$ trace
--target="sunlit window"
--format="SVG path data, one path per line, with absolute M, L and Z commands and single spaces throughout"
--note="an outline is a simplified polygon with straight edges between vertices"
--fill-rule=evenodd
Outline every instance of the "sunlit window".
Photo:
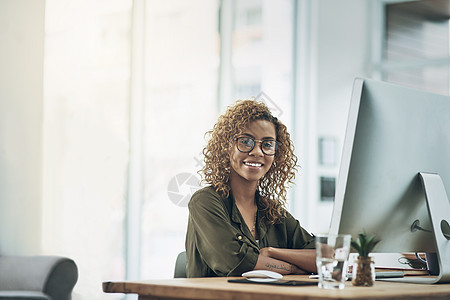
M 232 58 L 230 62 L 232 69 L 233 97 L 230 102 L 236 99 L 240 99 L 260 96 L 260 100 L 265 101 L 272 108 L 272 112 L 278 117 L 290 128 L 292 114 L 293 84 L 294 38 L 293 29 L 294 8 L 293 1 L 285 0 L 274 3 L 260 0 L 250 1 L 233 1 L 234 18 L 232 22 Z
M 130 53 L 131 13 L 132 1 L 115 0 L 105 2 L 93 1 L 74 1 L 46 0 L 45 5 L 45 34 L 43 126 L 44 139 L 43 146 L 43 183 L 42 238 L 43 252 L 55 255 L 64 255 L 74 259 L 78 266 L 80 275 L 72 299 L 98 299 L 102 298 L 101 281 L 125 277 L 124 244 L 124 224 L 127 182 L 129 111 Z M 119 295 L 112 295 L 108 299 L 118 299 Z

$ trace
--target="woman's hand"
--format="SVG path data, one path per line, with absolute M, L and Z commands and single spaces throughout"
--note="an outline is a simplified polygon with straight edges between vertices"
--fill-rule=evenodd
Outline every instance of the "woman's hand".
M 272 247 L 266 247 L 261 249 L 260 250 L 260 255 L 266 256 L 267 257 L 271 257 Z

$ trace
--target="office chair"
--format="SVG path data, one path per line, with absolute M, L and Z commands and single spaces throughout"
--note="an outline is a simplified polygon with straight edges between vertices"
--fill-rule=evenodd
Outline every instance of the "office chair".
M 186 252 L 184 251 L 179 253 L 176 260 L 174 274 L 174 278 L 186 278 Z

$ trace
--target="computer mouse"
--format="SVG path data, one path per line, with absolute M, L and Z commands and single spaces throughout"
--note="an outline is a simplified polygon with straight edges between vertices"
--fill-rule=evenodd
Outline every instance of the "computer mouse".
M 281 274 L 273 271 L 265 270 L 254 270 L 243 273 L 242 276 L 245 277 L 250 280 L 259 281 L 274 281 L 282 278 L 284 276 Z

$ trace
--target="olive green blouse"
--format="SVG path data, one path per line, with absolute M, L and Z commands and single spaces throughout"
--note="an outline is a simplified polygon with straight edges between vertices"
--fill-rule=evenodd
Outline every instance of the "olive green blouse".
M 254 269 L 259 255 L 259 249 L 266 247 L 287 248 L 295 249 L 314 248 L 314 237 L 301 227 L 298 221 L 289 212 L 280 224 L 269 225 L 264 222 L 264 213 L 258 209 L 257 218 L 257 225 L 259 236 L 259 243 L 255 240 L 242 217 L 231 194 L 228 198 L 224 199 L 217 193 L 213 187 L 206 187 L 194 193 L 189 203 L 189 215 L 186 239 L 187 266 L 186 264 L 187 277 L 237 276 L 247 271 Z

